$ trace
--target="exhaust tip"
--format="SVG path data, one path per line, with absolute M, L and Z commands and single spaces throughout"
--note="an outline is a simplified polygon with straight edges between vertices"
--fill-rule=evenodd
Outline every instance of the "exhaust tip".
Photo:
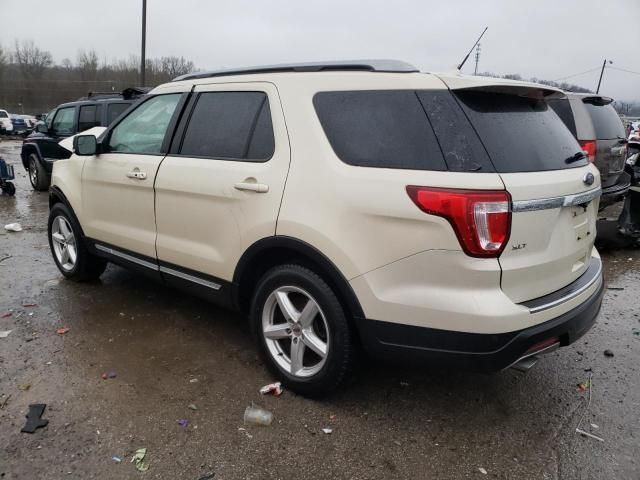
M 526 372 L 529 370 L 538 362 L 539 358 L 535 356 L 529 356 L 518 361 L 510 367 L 521 372 Z

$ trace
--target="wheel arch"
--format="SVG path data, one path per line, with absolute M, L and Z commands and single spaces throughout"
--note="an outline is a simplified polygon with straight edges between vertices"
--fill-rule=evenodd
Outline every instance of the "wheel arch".
M 38 158 L 38 162 L 42 162 L 42 155 L 39 147 L 36 143 L 28 142 L 23 144 L 21 151 L 21 159 L 25 170 L 28 170 L 28 161 L 30 153 L 36 153 Z
M 84 232 L 81 224 L 70 202 L 64 193 L 59 187 L 55 186 L 51 186 L 49 189 L 49 210 L 51 210 L 55 204 L 60 203 L 64 204 L 68 208 L 70 212 L 73 216 L 75 221 L 79 227 L 82 235 L 84 237 Z
M 309 244 L 296 238 L 285 236 L 274 236 L 257 241 L 247 249 L 240 259 L 236 267 L 233 278 L 233 282 L 235 286 L 234 302 L 239 309 L 245 313 L 249 311 L 251 296 L 257 283 L 267 270 L 275 266 L 287 263 L 296 263 L 310 268 L 320 275 L 333 288 L 346 311 L 351 322 L 364 317 L 362 307 L 348 281 L 332 261 L 316 248 Z

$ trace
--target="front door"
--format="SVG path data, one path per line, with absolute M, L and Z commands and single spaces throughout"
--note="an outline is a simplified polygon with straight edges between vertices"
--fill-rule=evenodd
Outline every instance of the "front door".
M 184 123 L 176 131 L 184 133 L 174 140 L 171 151 L 162 164 L 156 180 L 156 192 L 157 252 L 161 270 L 170 281 L 172 275 L 196 277 L 200 274 L 230 281 L 240 256 L 253 243 L 262 238 L 274 235 L 279 208 L 289 165 L 290 149 L 278 93 L 274 85 L 261 82 L 197 85 L 183 117 Z M 205 283 L 214 289 L 217 285 L 214 280 Z M 176 273 L 176 267 L 181 267 L 181 271 Z
M 85 235 L 97 241 L 147 257 L 155 259 L 155 243 L 154 182 L 158 168 L 165 154 L 163 147 L 168 128 L 183 94 L 172 93 L 152 97 L 142 103 L 115 126 L 102 141 L 103 154 L 87 158 L 83 169 L 82 194 L 83 202 L 82 223 Z

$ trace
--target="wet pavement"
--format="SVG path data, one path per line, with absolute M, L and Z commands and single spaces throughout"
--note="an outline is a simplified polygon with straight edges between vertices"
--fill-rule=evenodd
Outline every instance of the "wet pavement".
M 608 287 L 597 326 L 575 344 L 546 356 L 527 375 L 513 371 L 484 375 L 446 370 L 444 365 L 396 366 L 367 362 L 355 384 L 324 401 L 310 401 L 285 390 L 281 397 L 260 397 L 258 388 L 273 380 L 259 360 L 244 318 L 111 265 L 98 283 L 78 284 L 63 280 L 51 258 L 46 239 L 47 194 L 33 191 L 18 158 L 19 142 L 0 141 L 0 155 L 16 166 L 17 197 L 0 197 L 0 331 L 12 330 L 8 337 L 0 339 L 0 479 L 199 479 L 215 472 L 215 479 L 311 478 L 364 479 L 418 478 L 423 479 L 639 479 L 640 469 L 640 249 L 613 249 L 603 253 Z M 20 432 L 30 403 L 46 403 L 49 425 L 32 435 Z M 275 420 L 270 427 L 243 426 L 243 411 L 252 401 L 273 411 Z M 148 472 L 138 472 L 129 460 L 136 449 L 147 447 Z M 592 375 L 591 404 L 588 408 L 589 391 L 581 392 L 577 386 Z M 2 225 L 20 221 L 24 232 L 6 233 Z M 581 419 L 581 428 L 602 438 L 603 442 L 574 433 Z M 601 230 L 615 238 L 611 223 Z M 56 333 L 58 327 L 70 328 L 64 336 Z M 116 378 L 101 379 L 111 371 Z M 603 355 L 608 348 L 615 356 Z M 177 420 L 188 420 L 185 428 Z

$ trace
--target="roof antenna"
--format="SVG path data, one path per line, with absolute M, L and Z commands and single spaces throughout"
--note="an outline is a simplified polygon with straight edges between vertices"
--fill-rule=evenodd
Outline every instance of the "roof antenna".
M 459 72 L 468 59 L 473 50 L 479 42 L 489 27 L 485 27 L 485 28 L 474 44 L 469 51 L 461 63 L 458 65 L 457 69 Z

